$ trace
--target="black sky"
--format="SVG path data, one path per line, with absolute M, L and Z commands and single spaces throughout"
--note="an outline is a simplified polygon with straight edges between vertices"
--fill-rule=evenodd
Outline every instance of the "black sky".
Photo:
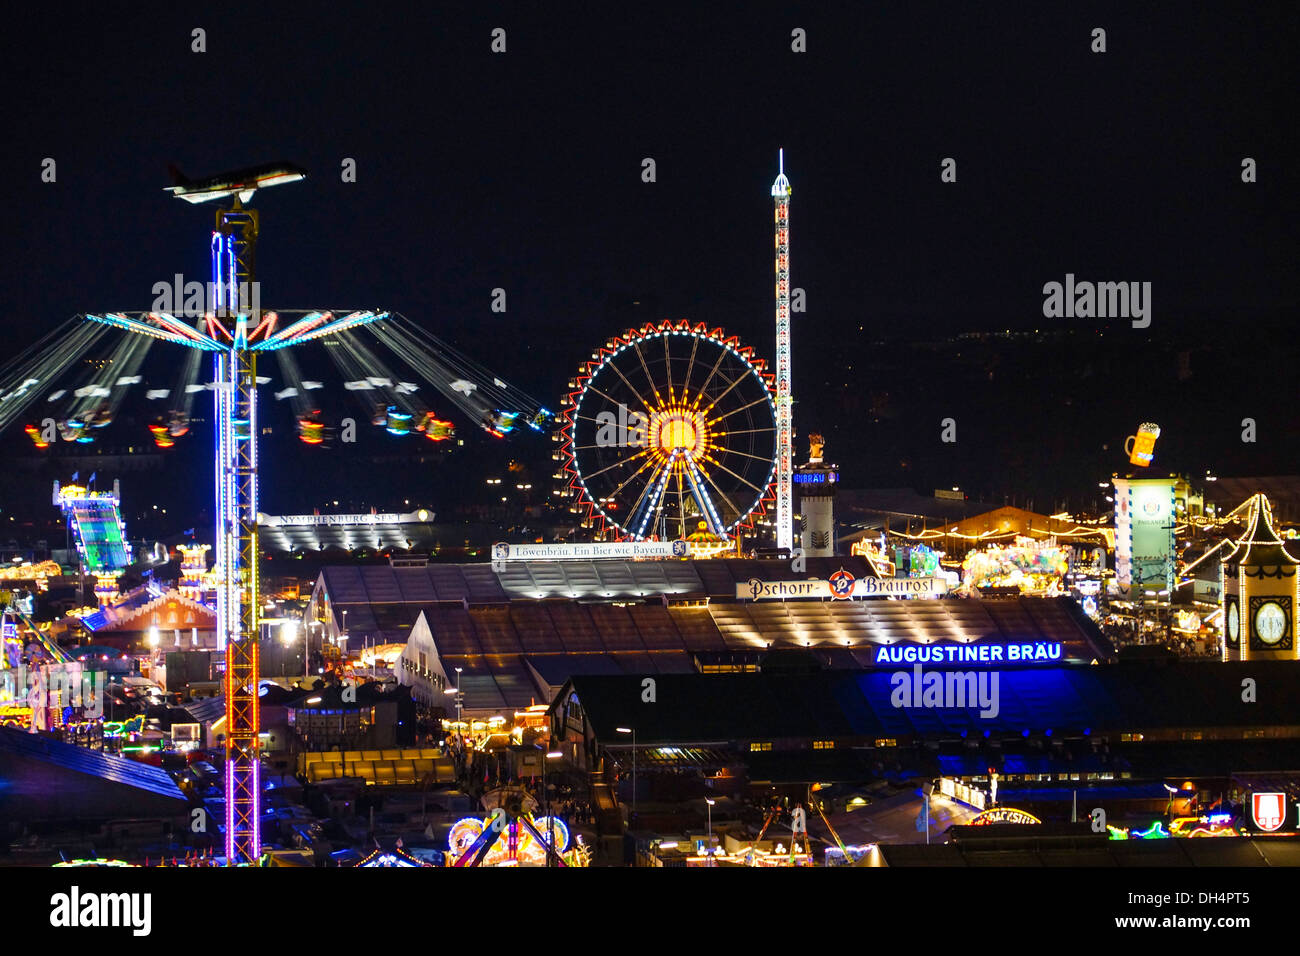
M 792 284 L 808 291 L 808 313 L 796 317 L 794 375 L 799 429 L 826 428 L 851 485 L 969 484 L 998 492 L 1016 481 L 1088 485 L 1123 462 L 1104 450 L 1152 416 L 1165 426 L 1171 466 L 1243 474 L 1295 471 L 1296 160 L 1295 4 L 891 4 L 735 5 L 719 11 L 659 5 L 223 5 L 27 10 L 9 23 L 4 262 L 0 326 L 15 352 L 77 311 L 148 308 L 153 284 L 178 272 L 205 278 L 211 211 L 166 197 L 168 162 L 199 175 L 284 157 L 311 170 L 308 181 L 260 195 L 264 232 L 258 254 L 264 306 L 384 307 L 405 313 L 551 404 L 589 350 L 631 322 L 684 317 L 724 326 L 768 356 L 772 350 L 771 182 L 781 145 L 792 184 Z M 1070 272 L 1087 279 L 1152 281 L 1155 315 L 1148 331 L 1100 322 L 1042 318 L 1042 285 Z M 967 330 L 1073 330 L 1077 338 L 996 358 L 1005 370 L 988 384 L 985 359 L 917 347 Z M 938 445 L 940 414 L 964 423 L 957 446 Z M 873 422 L 861 397 L 874 388 L 888 393 L 885 418 Z M 1248 414 L 1261 421 L 1260 443 L 1243 446 L 1235 423 Z M 1170 382 L 1172 355 L 1193 350 L 1192 375 Z M 957 159 L 958 183 L 940 183 L 941 158 Z M 1107 29 L 1107 53 L 1089 52 L 1092 28 Z M 1241 183 L 1240 161 L 1257 159 L 1259 182 Z M 58 183 L 40 182 L 40 161 L 57 159 Z M 494 287 L 507 289 L 508 313 L 488 310 Z M 490 53 L 490 30 L 507 30 L 507 53 Z M 357 160 L 358 182 L 339 182 L 343 157 Z M 207 53 L 189 52 L 193 27 L 207 30 Z M 790 52 L 794 27 L 807 30 L 807 54 Z M 657 183 L 641 182 L 642 158 L 657 160 Z M 999 470 L 1009 454 L 1023 463 L 1016 480 Z

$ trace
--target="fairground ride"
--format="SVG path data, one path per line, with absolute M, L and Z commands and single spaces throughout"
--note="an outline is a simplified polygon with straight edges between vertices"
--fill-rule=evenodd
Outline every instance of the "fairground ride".
M 822 801 L 813 795 L 820 785 L 810 785 L 804 802 L 787 811 L 778 804 L 770 807 L 757 836 L 746 845 L 742 845 L 734 854 L 744 865 L 757 866 L 808 865 L 814 861 L 807 826 L 807 811 L 803 809 L 805 805 L 813 810 L 820 819 L 833 840 L 842 860 L 854 862 L 862 855 L 863 848 L 846 846 L 826 815 Z M 768 830 L 775 825 L 779 827 L 786 816 L 789 816 L 790 842 L 788 854 L 760 849 Z
M 535 816 L 537 800 L 521 788 L 506 787 L 483 794 L 484 808 L 490 811 L 488 818 L 466 817 L 454 824 L 448 834 L 447 866 L 455 867 L 537 866 L 580 867 L 590 865 L 590 848 L 573 836 L 564 821 L 554 816 Z
M 170 387 L 147 388 L 146 399 L 167 402 L 169 410 L 149 428 L 156 444 L 165 449 L 189 431 L 189 407 L 195 395 L 210 390 L 214 395 L 216 515 L 215 562 L 218 647 L 226 653 L 225 852 L 228 865 L 251 865 L 260 859 L 260 777 L 258 692 L 258 387 L 272 380 L 258 375 L 258 359 L 264 352 L 277 355 L 284 384 L 274 398 L 293 402 L 301 441 L 322 444 L 329 432 L 310 395 L 324 383 L 302 379 L 289 350 L 317 340 L 337 347 L 326 350 L 373 422 L 395 436 L 420 435 L 435 442 L 450 438 L 454 427 L 419 397 L 422 379 L 489 433 L 499 438 L 518 428 L 548 432 L 554 417 L 536 401 L 396 313 L 382 310 L 261 310 L 255 258 L 261 222 L 257 210 L 245 206 L 257 188 L 303 179 L 304 172 L 294 166 L 294 177 L 247 180 L 238 173 L 205 179 L 203 193 L 179 196 L 189 202 L 228 198 L 230 206 L 216 209 L 211 244 L 211 283 L 189 283 L 177 289 L 172 311 L 86 313 L 55 329 L 0 370 L 0 428 L 5 428 L 93 348 L 111 327 L 128 332 L 107 358 L 91 362 L 78 385 L 46 393 L 47 406 L 63 402 L 65 411 L 24 429 L 40 449 L 60 440 L 87 445 L 111 422 L 127 390 L 145 383 L 140 372 L 148 347 L 159 340 L 191 350 Z M 197 382 L 203 352 L 213 354 L 211 382 Z M 358 336 L 364 329 L 392 355 L 383 360 Z
M 592 529 L 596 536 L 637 540 L 686 539 L 701 526 L 720 541 L 728 541 L 753 527 L 753 517 L 764 512 L 777 466 L 777 407 L 764 361 L 723 330 L 682 320 L 630 329 L 607 343 L 582 364 L 563 403 L 558 458 L 583 527 Z
M 126 538 L 125 527 L 120 510 L 120 490 L 116 480 L 111 491 L 99 491 L 74 483 L 62 487 L 55 481 L 52 499 L 55 506 L 60 508 L 74 538 L 82 567 L 96 579 L 95 594 L 100 606 L 108 603 L 117 595 L 119 575 L 132 563 L 132 549 Z

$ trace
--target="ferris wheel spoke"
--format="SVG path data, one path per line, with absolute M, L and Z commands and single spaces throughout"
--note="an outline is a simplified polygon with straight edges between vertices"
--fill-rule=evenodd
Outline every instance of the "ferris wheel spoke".
M 627 458 L 621 459 L 589 475 L 583 476 L 585 481 L 590 481 L 599 476 L 615 468 L 632 463 L 639 457 L 645 456 L 649 454 L 649 449 L 644 449 Z
M 609 366 L 618 376 L 626 386 L 629 391 L 645 408 L 647 413 L 653 413 L 653 409 L 642 393 L 637 390 L 623 373 L 621 369 L 611 361 Z M 622 403 L 615 402 L 609 395 L 604 396 L 617 406 Z
M 633 341 L 633 346 L 647 379 L 651 389 L 657 401 L 662 403 L 661 395 L 647 364 L 644 355 L 641 351 L 639 341 Z
M 653 515 L 657 515 L 662 509 L 663 493 L 667 478 L 665 471 L 671 466 L 671 461 L 663 463 L 660 467 L 652 469 L 648 478 L 629 514 L 627 529 L 639 537 L 643 537 Z
M 691 336 L 692 345 L 690 354 L 688 358 L 686 370 L 682 385 L 682 405 L 686 404 L 689 392 L 689 384 L 694 365 L 700 339 L 696 336 Z
M 738 385 L 749 377 L 749 371 L 743 372 L 734 380 L 715 398 L 711 402 L 704 410 L 705 416 L 728 394 Z
M 633 481 L 643 471 L 654 463 L 654 458 L 647 458 L 647 460 L 631 475 L 610 492 L 607 497 L 615 496 L 621 493 L 625 487 Z
M 771 456 L 760 456 L 730 448 L 719 449 L 719 454 L 732 454 L 750 458 L 757 461 L 763 462 L 770 465 L 772 460 Z
M 609 446 L 598 443 L 593 444 L 583 445 L 573 445 L 573 451 L 588 451 L 608 448 Z
M 716 374 L 727 354 L 725 348 L 719 354 L 711 369 L 709 374 L 697 392 L 697 396 L 695 402 L 695 407 L 698 408 L 700 401 L 705 398 L 706 390 Z
M 625 404 L 618 401 L 612 396 L 606 392 L 589 384 L 588 387 L 598 395 L 605 399 L 616 409 Z M 631 384 L 627 382 L 629 389 L 631 389 Z
M 605 423 L 600 421 L 599 417 L 594 417 L 587 415 L 574 414 L 573 417 L 574 422 L 581 421 L 589 422 L 598 426 Z
M 707 472 L 701 469 L 701 473 L 707 482 L 712 485 L 719 495 L 737 517 L 745 513 L 739 508 L 738 508 L 728 495 L 721 489 Z
M 664 345 L 665 371 L 669 395 L 669 404 L 675 404 L 675 392 L 673 383 L 671 362 L 670 345 L 671 336 L 665 333 L 662 337 Z
M 775 427 L 767 427 L 763 428 L 740 429 L 724 432 L 718 432 L 714 434 L 714 437 L 720 438 L 729 436 L 749 434 L 755 434 L 772 433 L 776 431 Z
M 753 484 L 743 477 L 725 466 L 715 458 L 709 457 L 707 460 L 729 474 L 761 495 L 765 489 Z M 743 513 L 738 508 L 737 513 Z
M 715 419 L 710 420 L 708 424 L 712 426 L 737 413 L 769 400 L 768 396 L 764 395 L 744 405 L 738 407 L 729 411 Z
M 693 456 L 688 453 L 685 456 L 688 470 L 687 478 L 690 482 L 692 491 L 711 529 L 720 536 L 725 536 L 726 523 L 718 512 L 704 485 L 696 478 L 701 478 L 715 489 L 719 495 L 736 514 L 740 514 L 731 500 L 703 469 L 695 462 Z

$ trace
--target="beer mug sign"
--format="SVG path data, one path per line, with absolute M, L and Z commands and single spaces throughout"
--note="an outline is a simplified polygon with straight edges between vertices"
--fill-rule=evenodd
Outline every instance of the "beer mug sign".
M 1160 434 L 1160 429 L 1158 425 L 1153 423 L 1141 423 L 1136 436 L 1128 436 L 1125 443 L 1125 452 L 1129 457 L 1131 464 L 1141 467 L 1148 467 L 1154 456 L 1154 445 Z

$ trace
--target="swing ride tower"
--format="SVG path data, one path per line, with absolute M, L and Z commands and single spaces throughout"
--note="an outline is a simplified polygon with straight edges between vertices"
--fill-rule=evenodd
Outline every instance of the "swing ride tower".
M 226 750 L 225 782 L 226 854 L 228 864 L 257 861 L 260 857 L 259 654 L 257 440 L 256 353 L 249 349 L 248 322 L 255 321 L 254 338 L 261 327 L 261 315 L 241 312 L 255 281 L 255 254 L 260 222 L 256 210 L 245 209 L 236 195 L 230 209 L 218 209 L 212 241 L 212 267 L 217 309 L 207 332 L 216 340 L 228 339 L 229 347 L 214 356 L 216 449 L 215 476 L 216 497 L 217 643 L 225 650 Z
M 387 312 L 352 312 L 339 317 L 329 312 L 312 312 L 280 329 L 277 312 L 260 312 L 255 263 L 260 222 L 257 210 L 243 206 L 254 190 L 237 184 L 207 198 L 230 198 L 230 207 L 217 209 L 212 237 L 212 277 L 207 311 L 186 321 L 166 313 L 147 313 L 136 319 L 121 313 L 85 316 L 88 320 L 214 353 L 212 388 L 215 408 L 215 476 L 216 494 L 215 569 L 217 580 L 217 641 L 226 654 L 224 689 L 226 702 L 225 851 L 228 865 L 254 865 L 261 857 L 258 674 L 259 665 L 257 353 L 277 350 L 382 320 Z

